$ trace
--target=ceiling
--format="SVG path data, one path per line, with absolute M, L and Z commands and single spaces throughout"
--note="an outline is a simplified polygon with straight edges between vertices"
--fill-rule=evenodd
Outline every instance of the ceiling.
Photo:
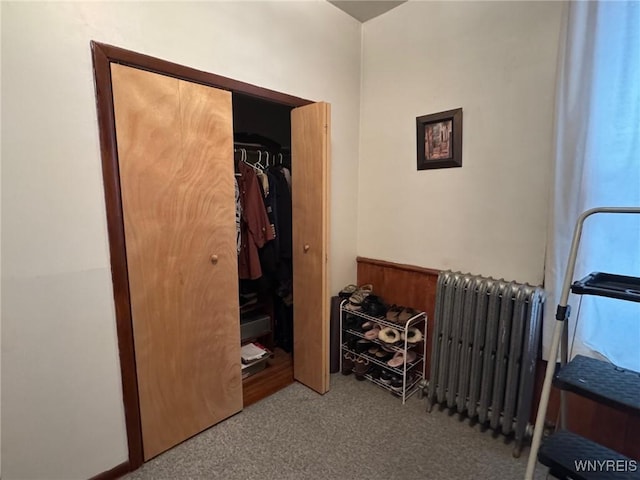
M 379 1 L 359 0 L 337 1 L 328 0 L 329 2 L 361 22 L 365 22 L 386 12 L 400 5 L 406 1 Z

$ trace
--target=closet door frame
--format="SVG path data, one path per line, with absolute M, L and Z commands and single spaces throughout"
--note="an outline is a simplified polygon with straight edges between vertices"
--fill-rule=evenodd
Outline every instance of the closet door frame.
M 192 82 L 247 95 L 292 107 L 300 107 L 314 102 L 199 70 L 92 40 L 91 43 L 102 164 L 113 289 L 123 394 L 123 399 L 128 445 L 128 464 L 117 467 L 120 474 L 139 468 L 144 463 L 137 376 L 136 372 L 134 343 L 124 229 L 124 225 L 116 137 L 116 130 L 111 79 L 111 63 L 116 63 Z

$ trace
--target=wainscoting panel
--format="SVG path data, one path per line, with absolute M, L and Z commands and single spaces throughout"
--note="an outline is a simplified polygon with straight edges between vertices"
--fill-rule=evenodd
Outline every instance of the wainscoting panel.
M 427 326 L 427 350 L 426 375 L 429 375 L 434 312 L 437 281 L 440 271 L 436 270 L 361 257 L 357 257 L 357 279 L 358 285 L 369 283 L 373 285 L 375 294 L 380 295 L 386 303 L 402 305 L 412 307 L 426 312 L 428 317 Z

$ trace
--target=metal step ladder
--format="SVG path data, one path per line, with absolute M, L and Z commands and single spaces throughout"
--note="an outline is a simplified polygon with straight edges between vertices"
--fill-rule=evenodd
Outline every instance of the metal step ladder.
M 549 468 L 549 474 L 559 479 L 574 480 L 593 480 L 640 479 L 640 462 L 626 458 L 618 453 L 569 431 L 565 430 L 566 416 L 566 390 L 628 413 L 640 414 L 640 373 L 620 368 L 607 362 L 578 355 L 568 363 L 568 329 L 566 325 L 570 312 L 568 301 L 570 291 L 579 295 L 595 295 L 629 301 L 640 302 L 640 278 L 595 272 L 580 280 L 572 283 L 583 224 L 587 217 L 597 213 L 618 214 L 640 214 L 640 208 L 630 207 L 603 207 L 589 210 L 580 215 L 575 228 L 560 300 L 558 305 L 551 347 L 527 465 L 525 480 L 532 480 L 536 465 L 538 461 Z M 552 383 L 561 390 L 560 429 L 542 441 L 542 437 Z M 556 359 L 562 342 L 560 369 L 556 371 Z

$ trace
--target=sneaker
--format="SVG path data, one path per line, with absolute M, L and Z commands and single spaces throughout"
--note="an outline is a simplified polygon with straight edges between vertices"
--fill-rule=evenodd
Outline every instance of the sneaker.
M 391 379 L 390 384 L 392 389 L 395 391 L 402 391 L 403 385 L 403 381 L 402 377 L 396 376 L 395 375 L 391 377 Z
M 380 374 L 380 381 L 385 384 L 387 384 L 387 385 L 391 383 L 392 375 L 388 370 L 384 369 L 383 369 Z

